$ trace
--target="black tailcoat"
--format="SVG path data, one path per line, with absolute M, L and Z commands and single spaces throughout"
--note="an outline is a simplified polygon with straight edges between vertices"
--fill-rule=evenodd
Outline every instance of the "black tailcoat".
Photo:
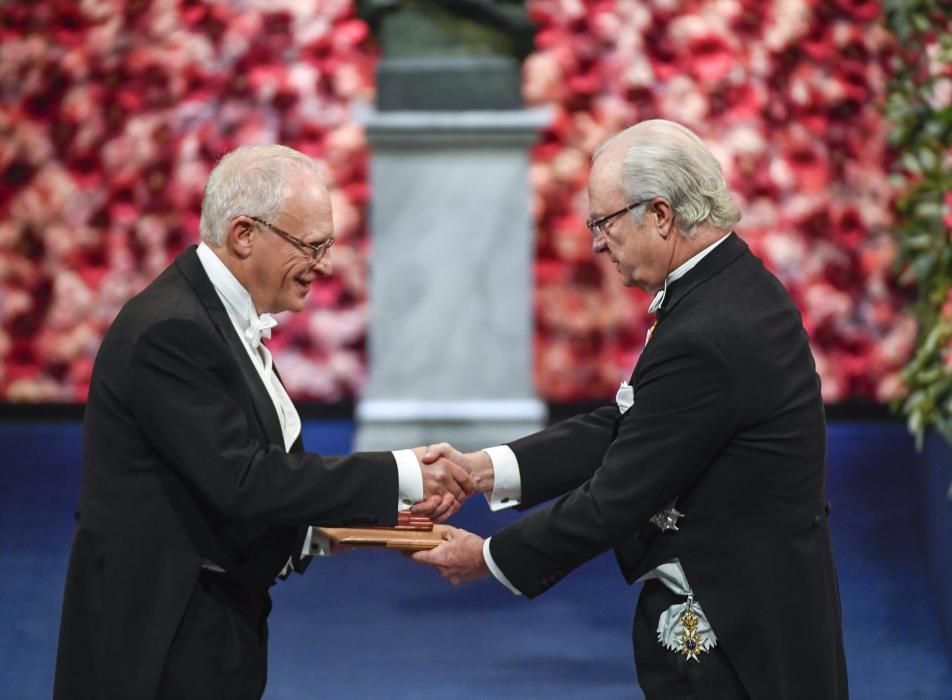
M 525 596 L 538 596 L 572 570 L 603 551 L 613 548 L 629 583 L 668 559 L 679 559 L 698 600 L 749 694 L 756 700 L 845 699 L 847 690 L 838 587 L 830 540 L 825 495 L 825 419 L 817 374 L 800 314 L 780 283 L 733 233 L 682 278 L 670 284 L 656 328 L 631 377 L 635 403 L 624 415 L 614 405 L 564 422 L 511 444 L 520 464 L 524 508 L 556 497 L 553 503 L 530 514 L 492 538 L 491 554 L 505 575 Z M 675 498 L 684 517 L 677 532 L 661 532 L 648 521 Z
M 64 598 L 54 693 L 56 698 L 153 698 L 168 650 L 205 560 L 225 568 L 233 583 L 254 594 L 265 592 L 289 557 L 299 552 L 303 525 L 395 524 L 398 474 L 391 453 L 364 453 L 328 458 L 304 451 L 300 437 L 287 453 L 275 408 L 193 247 L 181 254 L 151 285 L 125 305 L 105 337 L 97 355 L 84 419 L 82 488 Z

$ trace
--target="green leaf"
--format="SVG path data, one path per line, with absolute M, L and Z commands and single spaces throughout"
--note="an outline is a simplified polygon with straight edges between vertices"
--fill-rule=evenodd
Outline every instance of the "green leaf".
M 914 29 L 921 32 L 926 32 L 930 30 L 931 24 L 928 17 L 924 14 L 915 13 L 911 15 L 910 19 Z
M 895 54 L 883 113 L 890 122 L 889 141 L 896 154 L 889 181 L 902 193 L 895 203 L 896 222 L 891 231 L 898 244 L 895 268 L 898 283 L 914 283 L 918 294 L 910 308 L 920 327 L 913 356 L 901 372 L 908 389 L 905 398 L 892 404 L 904 413 L 910 430 L 920 450 L 924 431 L 932 425 L 952 444 L 952 369 L 947 365 L 952 339 L 952 323 L 940 313 L 947 301 L 952 280 L 952 243 L 945 219 L 950 212 L 945 197 L 952 189 L 952 170 L 948 160 L 952 154 L 952 104 L 939 109 L 930 104 L 941 76 L 949 75 L 952 64 L 952 16 L 948 11 L 948 0 L 881 0 L 886 24 L 903 46 L 903 52 Z
M 944 205 L 934 201 L 921 201 L 916 204 L 914 213 L 918 217 L 926 219 L 941 219 L 945 209 Z
M 924 170 L 933 170 L 937 166 L 938 160 L 936 153 L 931 148 L 924 147 L 919 150 L 918 159 Z
M 917 174 L 921 173 L 921 165 L 913 154 L 907 152 L 902 155 L 901 160 L 903 167 L 909 172 Z
M 910 272 L 915 279 L 920 280 L 926 280 L 934 266 L 934 257 L 931 253 L 927 253 L 918 256 L 910 263 Z

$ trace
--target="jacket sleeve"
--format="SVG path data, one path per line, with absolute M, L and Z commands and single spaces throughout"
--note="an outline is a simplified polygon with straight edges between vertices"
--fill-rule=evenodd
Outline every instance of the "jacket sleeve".
M 617 406 L 611 405 L 560 422 L 542 431 L 508 444 L 518 459 L 522 493 L 520 509 L 528 508 L 561 495 L 579 486 L 590 478 L 601 463 L 605 453 L 615 436 L 620 416 Z
M 390 453 L 356 453 L 345 457 L 327 458 L 311 453 L 286 454 L 282 446 L 265 444 L 255 438 L 240 400 L 248 390 L 226 344 L 210 329 L 190 319 L 169 319 L 145 329 L 132 348 L 129 367 L 129 394 L 135 421 L 167 467 L 188 483 L 224 517 L 287 525 L 316 524 L 339 525 L 366 523 L 395 524 L 398 485 L 396 465 Z
M 671 342 L 645 358 L 651 362 L 641 368 L 632 406 L 620 419 L 616 437 L 605 450 L 600 463 L 590 479 L 549 506 L 532 513 L 492 537 L 491 555 L 510 581 L 527 597 L 539 595 L 576 567 L 648 526 L 648 520 L 697 479 L 725 446 L 735 430 L 736 398 L 729 365 L 714 346 L 697 336 L 681 335 L 677 342 Z

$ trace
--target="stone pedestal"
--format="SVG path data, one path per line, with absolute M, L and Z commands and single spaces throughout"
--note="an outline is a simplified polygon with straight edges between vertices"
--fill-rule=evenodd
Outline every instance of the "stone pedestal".
M 535 394 L 532 371 L 532 308 L 534 247 L 528 172 L 528 150 L 549 118 L 548 110 L 412 111 L 377 111 L 369 108 L 357 117 L 365 123 L 372 150 L 370 231 L 372 243 L 370 284 L 369 381 L 357 407 L 356 450 L 389 449 L 447 440 L 466 450 L 499 443 L 540 429 L 545 424 L 545 407 Z

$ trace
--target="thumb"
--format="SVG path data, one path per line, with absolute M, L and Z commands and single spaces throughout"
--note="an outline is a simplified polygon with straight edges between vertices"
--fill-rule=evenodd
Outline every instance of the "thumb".
M 454 454 L 459 454 L 457 450 L 447 442 L 429 444 L 425 449 L 423 457 L 426 462 L 431 462 L 436 460 L 441 457 L 448 457 L 452 459 Z
M 423 453 L 422 460 L 423 464 L 430 464 L 435 462 L 443 456 L 443 452 L 440 445 L 430 444 L 425 449 Z

